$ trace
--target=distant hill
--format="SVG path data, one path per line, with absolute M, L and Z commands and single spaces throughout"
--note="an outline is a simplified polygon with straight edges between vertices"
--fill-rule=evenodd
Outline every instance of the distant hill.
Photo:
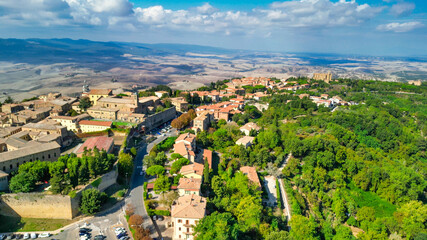
M 0 39 L 0 61 L 6 61 L 30 63 L 35 64 L 65 62 L 86 62 L 103 61 L 107 62 L 113 60 L 127 60 L 121 56 L 124 54 L 129 54 L 141 56 L 154 55 L 159 56 L 172 55 L 184 55 L 188 52 L 204 54 L 231 54 L 240 52 L 241 51 L 194 45 L 176 44 L 149 44 L 133 43 L 111 42 L 103 42 L 84 40 L 60 39 Z

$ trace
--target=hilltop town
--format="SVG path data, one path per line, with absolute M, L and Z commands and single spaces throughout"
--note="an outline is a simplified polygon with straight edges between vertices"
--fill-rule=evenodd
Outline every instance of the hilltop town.
M 220 80 L 193 90 L 172 89 L 164 85 L 145 87 L 134 85 L 122 89 L 94 88 L 85 83 L 79 96 L 71 97 L 55 92 L 16 102 L 9 96 L 0 107 L 0 218 L 11 223 L 0 228 L 8 236 L 33 233 L 58 239 L 129 239 L 333 239 L 347 239 L 396 236 L 412 239 L 425 231 L 425 215 L 416 219 L 416 230 L 407 227 L 406 221 L 418 211 L 425 211 L 423 198 L 425 182 L 424 174 L 426 114 L 425 104 L 426 84 L 420 81 L 397 83 L 334 78 L 332 73 L 315 73 L 308 77 L 246 77 Z M 17 217 L 30 223 L 36 219 L 55 225 L 31 230 L 24 224 L 18 228 Z M 402 168 L 405 172 L 406 181 L 396 175 Z M 397 187 L 404 180 L 406 188 Z M 386 166 L 381 163 L 395 159 Z M 360 198 L 371 199 L 364 203 Z M 382 225 L 372 229 L 372 224 Z

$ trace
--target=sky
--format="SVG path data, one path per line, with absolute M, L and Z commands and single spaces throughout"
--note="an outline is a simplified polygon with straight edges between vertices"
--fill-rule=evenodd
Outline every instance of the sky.
M 423 0 L 296 0 L 277 1 L 257 0 L 217 0 L 207 1 L 189 0 L 185 1 L 177 0 L 0 0 L 0 38 L 64 38 L 146 43 L 175 43 L 203 45 L 234 49 L 244 49 L 262 51 L 352 54 L 378 56 L 427 56 L 427 1 Z

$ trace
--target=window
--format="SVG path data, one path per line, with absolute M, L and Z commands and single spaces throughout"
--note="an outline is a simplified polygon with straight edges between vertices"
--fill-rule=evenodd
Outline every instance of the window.
M 3 167 L 3 171 L 6 171 L 6 167 L 4 165 Z
M 42 157 L 42 160 L 46 159 L 45 158 L 44 154 Z
M 189 228 L 187 228 L 187 232 L 190 232 Z
M 16 167 L 18 168 L 19 167 L 19 163 L 16 163 Z
M 186 220 L 186 224 L 188 225 L 189 224 L 189 220 Z
M 181 227 L 179 227 L 179 231 L 181 231 Z
M 180 219 L 178 219 L 178 223 L 182 223 L 182 220 Z
M 54 157 L 56 157 L 56 151 L 54 154 Z
M 13 168 L 12 163 L 10 166 L 10 170 Z
M 49 153 L 48 156 L 49 160 L 51 157 L 51 155 Z

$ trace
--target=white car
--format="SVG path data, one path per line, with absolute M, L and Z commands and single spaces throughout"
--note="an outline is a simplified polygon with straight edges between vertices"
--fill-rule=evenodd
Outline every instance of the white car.
M 42 233 L 38 236 L 41 238 L 47 238 L 51 236 L 51 234 L 49 233 Z
M 25 233 L 23 237 L 23 239 L 29 239 L 30 238 L 30 234 L 29 233 Z
M 37 238 L 37 234 L 36 233 L 32 233 L 30 234 L 31 238 L 32 239 L 36 239 Z

